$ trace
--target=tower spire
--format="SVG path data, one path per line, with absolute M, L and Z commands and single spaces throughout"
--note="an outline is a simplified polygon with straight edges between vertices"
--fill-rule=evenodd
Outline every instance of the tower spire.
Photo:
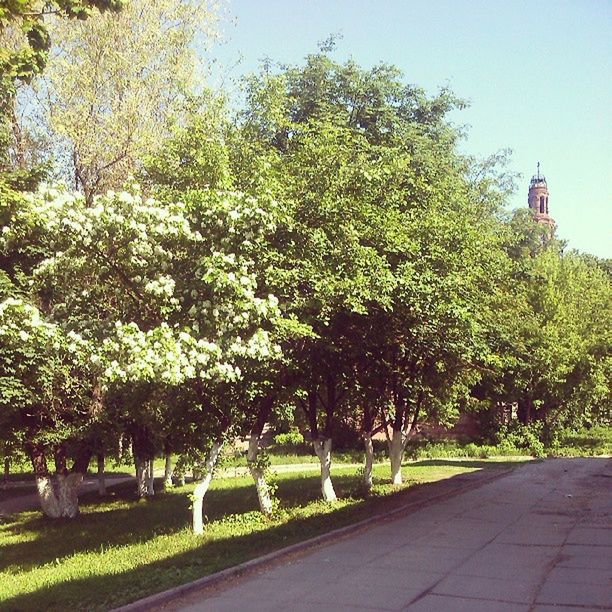
M 533 211 L 535 220 L 540 223 L 545 224 L 554 229 L 555 224 L 554 220 L 549 215 L 549 194 L 546 179 L 540 172 L 541 162 L 537 161 L 537 173 L 531 178 L 528 197 L 529 208 Z

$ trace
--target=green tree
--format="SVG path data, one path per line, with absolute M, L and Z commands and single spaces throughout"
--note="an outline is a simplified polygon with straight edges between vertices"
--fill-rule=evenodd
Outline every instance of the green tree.
M 212 477 L 212 469 L 225 438 L 241 432 L 250 417 L 239 400 L 244 368 L 280 358 L 280 348 L 274 341 L 276 321 L 281 319 L 276 298 L 259 290 L 255 255 L 274 225 L 274 217 L 267 212 L 275 204 L 233 192 L 211 191 L 195 192 L 181 203 L 161 203 L 125 192 L 96 199 L 93 207 L 77 196 L 52 190 L 32 197 L 30 213 L 45 230 L 52 255 L 34 270 L 38 294 L 44 296 L 49 318 L 82 335 L 94 348 L 92 358 L 102 372 L 101 384 L 119 398 L 137 448 L 143 438 L 143 459 L 151 459 L 150 434 L 158 438 L 170 422 L 183 427 L 174 437 L 188 439 L 191 449 L 208 453 L 207 466 L 195 492 L 194 530 L 202 532 L 201 502 Z M 249 242 L 243 239 L 247 227 L 251 234 Z M 4 238 L 10 240 L 19 223 Z M 176 393 L 177 401 L 168 401 Z
M 474 391 L 476 397 L 487 402 L 490 415 L 505 407 L 516 406 L 518 423 L 525 425 L 534 424 L 543 441 L 550 442 L 556 432 L 565 427 L 576 428 L 609 422 L 610 384 L 609 335 L 607 322 L 610 318 L 610 287 L 608 274 L 592 257 L 570 252 L 564 254 L 560 243 L 548 239 L 543 230 L 530 216 L 521 212 L 513 217 L 506 227 L 504 242 L 510 266 L 497 308 L 491 311 L 489 342 L 495 358 Z M 489 419 L 495 428 L 495 417 Z
M 142 157 L 154 151 L 176 122 L 181 120 L 190 105 L 190 97 L 199 92 L 205 67 L 200 55 L 215 35 L 216 5 L 208 0 L 130 0 L 121 11 L 100 13 L 76 24 L 55 19 L 50 25 L 56 51 L 48 63 L 43 77 L 34 84 L 43 94 L 26 100 L 38 109 L 38 118 L 53 144 L 53 160 L 57 160 L 56 168 L 68 182 L 83 193 L 91 205 L 93 196 L 109 189 L 120 190 L 125 181 L 138 170 Z
M 0 4 L 0 203 L 3 207 L 17 198 L 19 193 L 36 185 L 42 173 L 41 167 L 30 167 L 24 163 L 20 141 L 21 135 L 14 110 L 16 93 L 19 86 L 30 83 L 35 77 L 41 74 L 47 64 L 52 41 L 48 29 L 48 16 L 56 16 L 80 20 L 86 19 L 94 13 L 94 9 L 116 11 L 122 7 L 122 0 L 69 0 L 41 2 L 34 0 L 4 1 Z
M 447 89 L 430 99 L 419 89 L 404 85 L 396 68 L 382 65 L 366 72 L 351 61 L 341 66 L 324 53 L 308 56 L 304 67 L 289 67 L 274 73 L 268 68 L 248 83 L 246 108 L 232 156 L 237 183 L 245 190 L 271 189 L 282 203 L 290 220 L 285 233 L 274 238 L 283 250 L 270 282 L 284 307 L 315 333 L 292 348 L 300 392 L 324 477 L 327 482 L 333 422 L 338 419 L 347 398 L 365 404 L 365 398 L 354 398 L 359 389 L 374 388 L 370 383 L 356 384 L 353 372 L 369 370 L 360 361 L 375 361 L 377 372 L 386 372 L 382 386 L 374 385 L 384 397 L 373 404 L 391 404 L 396 435 L 393 470 L 396 481 L 402 453 L 418 409 L 407 409 L 425 401 L 430 407 L 423 415 L 445 421 L 441 406 L 451 407 L 460 392 L 465 395 L 486 350 L 478 312 L 488 305 L 487 293 L 500 275 L 497 259 L 504 258 L 496 234 L 495 205 L 482 199 L 486 193 L 499 194 L 473 175 L 471 163 L 456 153 L 457 133 L 444 116 L 461 103 Z M 360 330 L 375 330 L 373 338 L 361 338 L 363 353 L 354 350 Z M 328 486 L 327 498 L 333 499 L 333 489 Z

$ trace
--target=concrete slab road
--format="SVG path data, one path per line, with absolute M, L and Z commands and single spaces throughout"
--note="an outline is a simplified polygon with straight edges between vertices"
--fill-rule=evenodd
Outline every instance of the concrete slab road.
M 558 459 L 524 465 L 506 476 L 475 489 L 426 507 L 395 520 L 383 522 L 353 536 L 309 552 L 282 565 L 277 565 L 212 591 L 197 592 L 166 605 L 163 609 L 190 612 L 282 611 L 407 610 L 414 612 L 580 612 L 612 609 L 612 461 L 604 458 Z

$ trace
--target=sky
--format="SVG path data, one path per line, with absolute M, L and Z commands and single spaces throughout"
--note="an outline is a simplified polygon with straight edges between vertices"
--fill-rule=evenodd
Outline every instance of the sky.
M 451 116 L 455 124 L 468 126 L 467 135 L 461 146 L 463 152 L 483 158 L 506 148 L 513 150 L 509 170 L 519 173 L 518 188 L 510 202 L 511 209 L 526 206 L 529 181 L 539 161 L 550 191 L 550 213 L 557 222 L 559 237 L 568 241 L 568 248 L 612 258 L 612 0 L 226 0 L 220 27 L 223 40 L 213 50 L 216 78 L 226 84 L 255 70 L 264 58 L 287 64 L 299 63 L 332 33 L 341 35 L 333 56 L 340 60 L 351 58 L 366 68 L 381 62 L 397 65 L 404 73 L 406 82 L 417 85 L 433 94 L 447 84 L 459 96 L 469 101 L 470 107 Z

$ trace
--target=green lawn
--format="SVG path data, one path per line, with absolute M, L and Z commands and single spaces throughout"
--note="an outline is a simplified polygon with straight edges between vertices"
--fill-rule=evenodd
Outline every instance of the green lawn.
M 149 502 L 137 502 L 133 497 L 133 483 L 120 484 L 102 501 L 93 493 L 82 496 L 82 515 L 74 521 L 47 521 L 37 512 L 25 512 L 0 525 L 0 608 L 16 610 L 106 609 L 191 580 L 406 503 L 409 487 L 480 469 L 506 467 L 517 462 L 450 461 L 422 461 L 403 468 L 406 486 L 399 492 L 383 482 L 388 478 L 388 466 L 377 466 L 374 494 L 366 499 L 359 495 L 360 480 L 355 469 L 336 469 L 333 480 L 341 500 L 331 505 L 319 501 L 319 478 L 313 472 L 284 474 L 277 477 L 278 491 L 281 507 L 273 520 L 265 519 L 257 510 L 255 490 L 249 478 L 218 479 L 204 501 L 208 522 L 205 536 L 195 537 L 190 533 L 189 485 L 157 496 Z

